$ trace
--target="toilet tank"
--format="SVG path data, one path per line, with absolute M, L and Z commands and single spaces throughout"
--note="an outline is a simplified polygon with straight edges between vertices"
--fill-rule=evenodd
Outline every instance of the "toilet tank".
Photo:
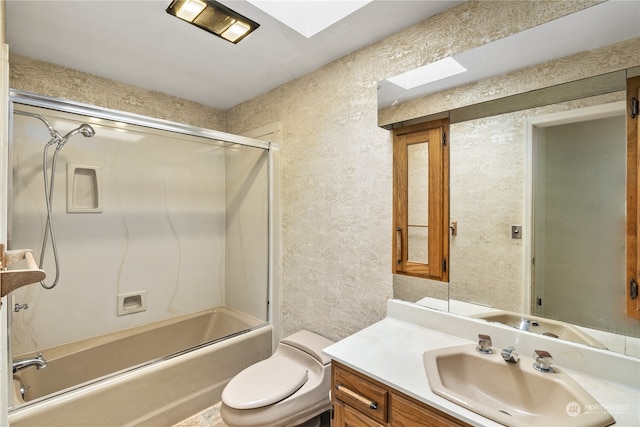
M 322 352 L 323 349 L 335 343 L 328 339 L 307 330 L 302 330 L 286 337 L 281 340 L 281 344 L 285 344 L 303 351 L 318 360 L 321 364 L 326 365 L 330 364 L 331 359 Z

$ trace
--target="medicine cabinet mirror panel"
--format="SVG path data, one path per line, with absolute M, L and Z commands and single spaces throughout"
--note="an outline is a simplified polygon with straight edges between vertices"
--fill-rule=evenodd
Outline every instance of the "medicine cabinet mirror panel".
M 429 142 L 420 142 L 406 146 L 407 154 L 407 167 L 408 185 L 407 192 L 408 196 L 407 201 L 407 237 L 408 243 L 406 262 L 429 263 L 429 180 L 428 176 L 429 168 Z
M 51 216 L 54 226 L 58 263 L 56 267 L 51 237 L 46 242 L 42 267 L 47 273 L 45 284 L 50 287 L 59 269 L 59 282 L 50 290 L 36 283 L 15 290 L 11 296 L 9 362 L 34 357 L 41 352 L 48 365 L 42 369 L 28 368 L 14 373 L 13 406 L 28 405 L 128 368 L 149 362 L 261 325 L 268 320 L 268 206 L 269 192 L 268 149 L 198 135 L 204 130 L 176 124 L 194 133 L 184 134 L 153 128 L 154 121 L 144 126 L 124 122 L 127 113 L 115 120 L 41 108 L 13 102 L 10 184 L 9 248 L 31 248 L 40 259 L 47 218 L 43 173 L 43 149 L 52 136 L 37 115 L 48 121 L 62 135 L 86 122 L 96 131 L 92 137 L 72 136 L 58 153 L 55 180 L 51 185 Z M 52 176 L 52 147 L 48 154 L 47 173 Z
M 394 273 L 443 281 L 447 281 L 448 239 L 448 152 L 446 144 L 446 136 L 448 129 L 448 121 L 442 120 L 414 126 L 405 127 L 394 130 L 394 236 L 393 245 L 395 249 L 392 264 Z
M 406 280 L 402 275 L 394 275 L 394 296 L 423 305 L 520 327 L 523 318 L 553 329 L 552 336 L 640 357 L 640 328 L 638 302 L 632 282 L 638 283 L 639 260 L 636 255 L 638 222 L 637 171 L 638 117 L 632 118 L 631 99 L 640 97 L 636 80 L 640 74 L 640 39 L 637 26 L 631 37 L 539 64 L 535 63 L 458 87 L 437 83 L 438 91 L 412 95 L 408 93 L 390 101 L 387 97 L 388 82 L 379 82 L 379 125 L 389 130 L 449 117 L 450 224 L 456 226 L 450 237 L 450 266 L 448 287 L 443 293 L 442 282 L 425 279 Z M 477 100 L 508 87 L 509 96 L 476 104 Z M 572 212 L 559 203 L 573 201 L 582 208 Z M 602 7 L 633 7 L 619 3 Z M 560 134 L 559 144 L 549 144 Z M 513 233 L 514 225 L 521 233 Z

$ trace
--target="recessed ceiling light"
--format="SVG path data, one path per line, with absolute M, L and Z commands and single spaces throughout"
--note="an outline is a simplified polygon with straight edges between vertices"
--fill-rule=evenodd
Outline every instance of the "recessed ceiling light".
M 207 6 L 203 1 L 197 0 L 193 0 L 189 1 L 185 1 L 179 9 L 177 9 L 176 14 L 177 17 L 184 20 L 188 22 L 192 22 Z
M 213 34 L 233 43 L 237 43 L 257 28 L 259 24 L 243 16 L 221 4 L 215 1 L 209 0 L 173 0 L 166 12 Z
M 410 89 L 462 73 L 468 70 L 450 56 L 441 60 L 435 62 L 387 79 L 389 81 L 405 89 Z
M 221 34 L 221 38 L 222 37 L 232 42 L 234 42 L 241 37 L 249 32 L 250 26 L 242 22 L 237 21 Z
M 308 38 L 309 38 L 339 21 L 372 1 L 373 0 L 351 0 L 347 1 L 325 0 L 302 0 L 292 1 L 270 0 L 247 0 L 247 1 L 271 16 Z

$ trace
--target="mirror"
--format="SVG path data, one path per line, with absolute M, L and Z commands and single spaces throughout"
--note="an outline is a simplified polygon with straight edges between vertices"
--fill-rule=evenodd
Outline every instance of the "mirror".
M 429 214 L 429 202 L 428 198 L 429 192 L 429 144 L 425 142 L 407 145 L 408 169 L 408 253 L 407 255 L 408 261 L 424 263 L 428 262 L 429 256 L 428 252 Z
M 534 170 L 534 160 L 541 158 L 533 149 L 548 132 L 561 131 L 550 123 L 556 120 L 592 124 L 596 119 L 565 118 L 572 115 L 599 114 L 616 123 L 618 129 L 623 122 L 626 106 L 625 82 L 627 77 L 640 74 L 640 27 L 632 22 L 633 33 L 620 34 L 613 30 L 594 44 L 552 58 L 545 52 L 547 62 L 537 65 L 525 62 L 516 68 L 496 68 L 493 76 L 466 77 L 462 74 L 412 91 L 391 90 L 388 81 L 379 83 L 379 125 L 390 129 L 445 117 L 450 118 L 450 174 L 451 222 L 457 222 L 457 236 L 450 236 L 450 286 L 431 281 L 394 276 L 394 297 L 464 314 L 496 320 L 499 313 L 501 322 L 532 331 L 536 328 L 564 338 L 638 356 L 640 323 L 624 316 L 624 255 L 609 256 L 616 266 L 604 267 L 593 253 L 582 255 L 607 273 L 593 289 L 575 288 L 563 300 L 553 295 L 534 281 L 533 276 L 541 276 L 528 261 L 540 255 L 542 224 L 535 224 L 543 215 L 534 213 L 534 206 L 539 207 L 544 200 L 533 195 L 546 187 L 533 184 L 540 173 Z M 620 219 L 620 200 L 609 218 L 608 233 L 601 224 L 593 229 L 611 236 L 624 230 L 624 219 Z M 597 8 L 636 7 L 623 13 L 637 16 L 638 5 L 607 3 L 584 10 L 600 14 Z M 587 248 L 602 244 L 602 239 L 595 233 L 582 233 Z M 555 29 L 546 24 L 534 29 L 539 36 L 547 32 L 558 35 Z M 521 227 L 520 238 L 513 238 L 513 226 Z M 529 59 L 537 57 L 536 53 L 523 45 Z M 592 342 L 578 338 L 585 331 Z M 476 51 L 453 57 L 472 57 Z M 624 190 L 617 176 L 616 190 Z M 567 251 L 555 248 L 558 258 Z M 571 15 L 566 19 L 578 19 L 581 12 Z M 618 23 L 627 18 L 620 16 L 612 21 Z M 551 50 L 552 44 L 539 43 Z M 522 321 L 527 313 L 527 327 Z M 564 25 L 555 21 L 549 24 Z

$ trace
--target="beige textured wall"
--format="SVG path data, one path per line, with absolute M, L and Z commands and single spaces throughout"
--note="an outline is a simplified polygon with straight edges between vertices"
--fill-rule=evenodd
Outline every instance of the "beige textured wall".
M 376 81 L 477 46 L 570 13 L 597 2 L 536 2 L 469 2 L 425 21 L 400 33 L 340 59 L 312 73 L 229 110 L 227 120 L 229 132 L 238 133 L 274 122 L 283 122 L 282 156 L 283 252 L 283 335 L 305 327 L 336 339 L 351 334 L 384 316 L 386 299 L 392 295 L 391 254 L 391 198 L 392 150 L 390 133 L 377 127 Z M 440 286 L 437 293 L 447 295 Z
M 136 87 L 46 62 L 10 53 L 10 88 L 112 109 L 215 130 L 225 131 L 225 113 L 221 110 L 157 92 Z

